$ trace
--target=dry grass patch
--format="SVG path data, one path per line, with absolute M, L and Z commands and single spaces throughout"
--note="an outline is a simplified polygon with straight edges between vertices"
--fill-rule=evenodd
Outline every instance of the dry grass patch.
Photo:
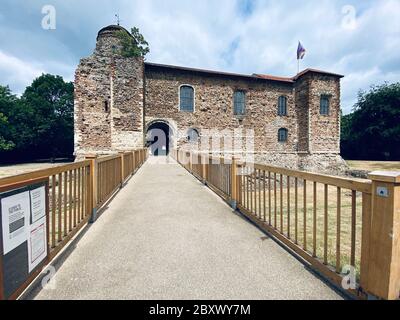
M 377 170 L 390 171 L 400 171 L 400 161 L 391 161 L 387 162 L 383 161 L 347 161 L 347 163 L 351 169 L 356 169 L 360 170 L 373 171 Z

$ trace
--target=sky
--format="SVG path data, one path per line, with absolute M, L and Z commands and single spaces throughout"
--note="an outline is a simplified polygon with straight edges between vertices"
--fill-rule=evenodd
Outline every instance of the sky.
M 315 68 L 345 75 L 342 81 L 342 94 L 341 105 L 344 113 L 350 113 L 360 91 L 387 82 L 391 83 L 400 81 L 400 0 L 296 0 L 141 0 L 67 0 L 1 0 L 0 11 L 0 84 L 9 86 L 14 93 L 21 94 L 34 78 L 46 73 L 61 75 L 68 81 L 73 81 L 75 71 L 80 59 L 91 54 L 95 46 L 97 32 L 103 27 L 116 22 L 115 13 L 120 15 L 121 25 L 128 29 L 136 25 L 150 44 L 150 53 L 145 59 L 151 62 L 246 74 L 261 73 L 283 76 L 294 76 L 297 72 L 296 50 L 299 40 L 307 50 L 300 69 Z M 49 22 L 47 14 L 42 7 L 52 5 L 55 11 L 54 29 L 43 28 L 43 22 Z

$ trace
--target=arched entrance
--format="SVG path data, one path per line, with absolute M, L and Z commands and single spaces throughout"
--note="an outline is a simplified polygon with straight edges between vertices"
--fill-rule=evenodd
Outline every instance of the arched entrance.
M 165 156 L 169 154 L 170 148 L 170 142 L 172 134 L 172 131 L 167 121 L 158 120 L 150 123 L 147 128 L 146 139 L 146 144 L 150 149 L 151 154 L 154 156 Z

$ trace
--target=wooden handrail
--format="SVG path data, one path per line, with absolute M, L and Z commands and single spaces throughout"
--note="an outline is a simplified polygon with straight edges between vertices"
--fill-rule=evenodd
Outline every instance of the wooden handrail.
M 357 275 L 364 280 L 368 265 L 366 256 L 369 236 L 367 230 L 362 229 L 362 242 L 358 242 L 361 232 L 361 228 L 356 220 L 363 219 L 363 228 L 367 225 L 371 215 L 372 181 L 334 176 L 290 169 L 274 166 L 229 159 L 211 155 L 207 153 L 194 153 L 179 150 L 173 153 L 180 162 L 187 159 L 199 161 L 200 159 L 204 162 L 199 166 L 191 162 L 182 164 L 186 169 L 199 178 L 199 172 L 203 181 L 215 192 L 232 205 L 236 205 L 241 212 L 265 230 L 273 235 L 330 279 L 340 285 L 343 278 L 342 267 L 347 263 L 357 270 Z M 332 246 L 332 233 L 328 233 L 332 225 L 336 228 L 336 239 Z M 350 292 L 357 295 L 359 291 L 353 287 Z M 362 210 L 361 219 L 358 215 L 360 205 Z M 362 203 L 357 193 L 362 193 Z M 363 261 L 360 252 L 365 252 Z M 334 188 L 335 192 L 329 192 L 330 188 Z M 336 206 L 332 205 L 332 200 L 336 202 Z M 341 225 L 347 223 L 348 227 Z M 335 196 L 336 200 L 330 198 Z
M 89 221 L 94 222 L 96 218 L 98 209 L 105 203 L 110 200 L 114 192 L 123 187 L 123 183 L 142 165 L 147 158 L 147 154 L 143 148 L 122 154 L 99 157 L 95 155 L 87 156 L 87 160 L 77 162 L 34 171 L 0 179 L 0 188 L 5 192 L 20 188 L 19 186 L 34 183 L 40 178 L 47 182 L 46 195 L 49 210 L 47 218 L 48 223 L 47 234 L 50 260 L 54 258 Z M 0 267 L 0 290 L 4 271 Z M 30 277 L 27 282 L 32 282 L 35 277 Z M 124 160 L 128 161 L 124 167 Z M 21 287 L 18 292 L 25 289 Z
M 39 178 L 55 175 L 65 171 L 77 169 L 83 167 L 90 165 L 90 161 L 86 160 L 69 164 L 56 166 L 49 168 L 41 169 L 27 173 L 6 177 L 0 179 L 0 186 L 5 186 L 21 182 L 33 180 Z

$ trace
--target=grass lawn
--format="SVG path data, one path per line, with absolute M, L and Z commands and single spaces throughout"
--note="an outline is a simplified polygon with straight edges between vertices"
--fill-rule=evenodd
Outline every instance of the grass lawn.
M 389 162 L 381 161 L 347 161 L 347 163 L 351 169 L 356 169 L 360 170 L 373 171 L 377 170 L 390 171 L 400 171 L 400 161 L 387 161 Z
M 10 176 L 17 175 L 34 171 L 51 167 L 58 166 L 62 165 L 67 163 L 25 163 L 27 164 L 6 165 L 0 165 L 0 178 L 2 178 Z
M 266 221 L 271 223 L 280 232 L 291 239 L 311 254 L 313 253 L 314 245 L 313 229 L 314 221 L 313 198 L 313 182 L 307 182 L 306 210 L 304 210 L 304 186 L 299 182 L 297 197 L 297 228 L 296 228 L 295 195 L 295 189 L 293 185 L 288 189 L 286 185 L 280 191 L 280 185 L 278 180 L 277 185 L 276 195 L 274 194 L 272 181 L 271 200 L 271 208 L 269 205 L 269 193 L 267 189 L 265 196 L 265 207 Z M 346 265 L 350 265 L 351 248 L 352 196 L 351 190 L 341 189 L 341 211 L 340 224 L 337 218 L 337 188 L 332 186 L 328 187 L 327 218 L 326 216 L 327 225 L 326 252 L 328 265 L 334 268 L 336 265 L 336 258 L 340 256 L 340 269 Z M 318 182 L 316 192 L 317 196 L 316 203 L 316 237 L 315 242 L 316 256 L 323 261 L 324 256 L 325 240 L 324 234 L 325 226 L 325 213 L 324 186 Z M 355 199 L 356 206 L 355 229 L 356 233 L 355 240 L 355 266 L 357 270 L 357 276 L 359 276 L 360 267 L 361 245 L 362 221 L 362 194 L 357 191 Z M 264 217 L 264 196 L 263 192 L 258 192 L 258 185 L 255 191 L 253 186 L 251 188 L 248 206 L 246 205 L 252 212 L 257 212 L 258 217 Z M 337 237 L 338 225 L 340 228 L 340 253 L 336 249 L 338 239 Z M 244 202 L 247 202 L 246 196 L 242 194 Z M 290 201 L 288 206 L 288 193 Z M 251 197 L 254 201 L 251 205 Z M 296 237 L 296 230 L 297 229 L 297 240 Z M 277 177 L 279 181 L 279 174 Z

